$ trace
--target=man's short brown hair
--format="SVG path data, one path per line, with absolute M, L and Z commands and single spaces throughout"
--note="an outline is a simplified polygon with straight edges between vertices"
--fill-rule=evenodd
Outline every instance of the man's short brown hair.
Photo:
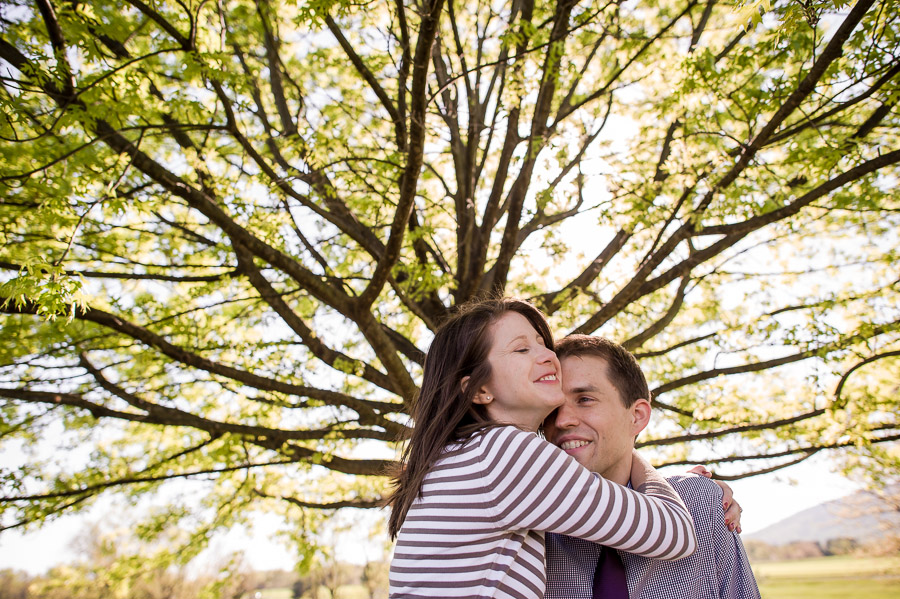
M 635 358 L 630 352 L 620 345 L 602 337 L 574 334 L 557 341 L 554 348 L 559 360 L 569 357 L 596 357 L 604 360 L 607 365 L 607 375 L 619 394 L 626 408 L 630 408 L 638 399 L 650 400 L 650 392 L 646 379 Z

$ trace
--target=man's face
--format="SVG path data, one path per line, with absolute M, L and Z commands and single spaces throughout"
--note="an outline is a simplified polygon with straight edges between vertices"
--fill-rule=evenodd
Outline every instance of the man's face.
M 646 422 L 637 423 L 634 407 L 630 408 L 625 407 L 618 392 L 607 376 L 607 365 L 604 359 L 592 356 L 569 356 L 561 361 L 565 403 L 546 419 L 544 426 L 545 435 L 548 440 L 561 448 L 587 468 L 617 482 L 627 481 L 630 475 L 631 457 L 635 436 Z

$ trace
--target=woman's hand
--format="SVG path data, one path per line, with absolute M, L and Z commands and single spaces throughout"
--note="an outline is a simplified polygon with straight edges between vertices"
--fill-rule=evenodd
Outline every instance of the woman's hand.
M 725 519 L 726 525 L 731 531 L 742 532 L 740 524 L 742 509 L 738 503 L 733 498 L 733 492 L 729 485 L 719 480 L 713 480 L 723 491 L 723 507 L 725 514 Z M 698 474 L 706 477 L 712 479 L 712 472 L 708 470 L 705 466 L 699 465 L 690 469 L 688 472 Z

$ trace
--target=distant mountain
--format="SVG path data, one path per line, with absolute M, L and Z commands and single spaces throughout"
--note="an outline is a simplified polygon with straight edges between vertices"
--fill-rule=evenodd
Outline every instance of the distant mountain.
M 757 532 L 742 536 L 746 539 L 764 542 L 773 545 L 782 545 L 797 541 L 810 541 L 824 543 L 830 539 L 843 538 L 853 538 L 862 543 L 873 541 L 888 535 L 900 535 L 900 484 L 887 489 L 887 493 L 894 501 L 890 502 L 870 492 L 862 491 L 837 500 L 827 502 L 800 512 Z

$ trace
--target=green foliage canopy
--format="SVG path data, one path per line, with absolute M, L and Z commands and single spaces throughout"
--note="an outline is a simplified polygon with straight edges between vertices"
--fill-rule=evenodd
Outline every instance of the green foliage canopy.
M 600 333 L 623 343 L 639 357 L 653 386 L 656 423 L 643 443 L 658 464 L 719 463 L 726 479 L 782 468 L 824 450 L 839 450 L 863 464 L 888 465 L 898 436 L 896 384 L 900 351 L 897 262 L 900 9 L 896 0 L 846 2 L 586 1 L 265 2 L 257 0 L 16 1 L 0 7 L 0 240 L 0 449 L 19 463 L 3 462 L 0 501 L 3 528 L 26 525 L 83 507 L 105 492 L 138 498 L 176 479 L 198 484 L 205 521 L 227 526 L 252 508 L 291 511 L 301 531 L 313 527 L 306 508 L 376 505 L 397 437 L 405 431 L 431 332 L 456 305 L 480 294 L 500 293 L 532 297 L 560 332 Z M 145 525 L 147 537 L 177 523 L 209 535 L 196 512 L 172 508 Z

